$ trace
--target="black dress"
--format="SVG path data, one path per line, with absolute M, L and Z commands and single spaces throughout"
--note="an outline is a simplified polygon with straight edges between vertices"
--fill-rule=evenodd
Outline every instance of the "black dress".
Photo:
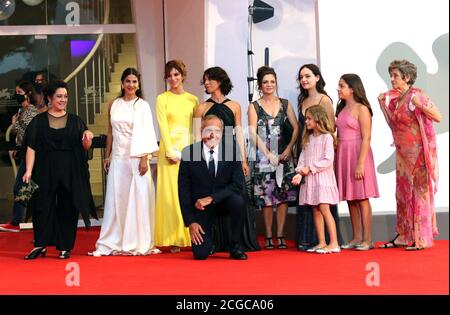
M 296 242 L 297 246 L 303 245 L 306 248 L 311 247 L 317 244 L 317 236 L 315 230 L 313 218 L 313 208 L 308 205 L 297 205 L 296 214 Z M 302 149 L 301 146 L 301 141 L 304 129 L 305 123 L 305 117 L 303 116 L 302 107 L 300 104 L 298 109 L 299 115 L 299 136 L 297 142 L 297 157 L 299 157 Z M 330 208 L 331 213 L 335 221 L 336 225 L 338 243 L 343 244 L 342 236 L 340 231 L 338 210 L 337 205 L 331 205 Z M 327 244 L 329 242 L 329 238 L 327 230 L 325 228 L 325 235 Z
M 87 129 L 85 124 L 78 116 L 70 114 L 57 118 L 48 113 L 43 113 L 36 116 L 26 129 L 25 144 L 35 151 L 35 160 L 33 169 L 32 178 L 39 186 L 30 203 L 28 216 L 32 214 L 34 233 L 34 247 L 56 246 L 56 250 L 69 251 L 74 247 L 79 213 L 81 213 L 86 226 L 90 227 L 89 214 L 97 219 L 95 207 L 90 188 L 87 154 L 83 148 L 81 140 L 83 132 Z M 50 121 L 60 125 L 58 128 L 51 127 Z
M 222 119 L 224 126 L 224 132 L 222 140 L 226 154 L 234 152 L 234 148 L 237 148 L 236 143 L 236 139 L 234 134 L 235 120 L 233 111 L 225 104 L 230 99 L 226 99 L 221 103 L 217 103 L 210 98 L 206 102 L 214 103 L 209 110 L 204 115 L 215 115 Z M 243 222 L 243 231 L 241 243 L 244 251 L 255 251 L 260 250 L 256 237 L 255 209 L 249 199 L 249 196 L 247 190 L 249 187 L 247 178 L 244 188 L 243 195 L 246 202 L 246 209 Z M 214 249 L 215 251 L 228 252 L 230 251 L 230 237 L 228 217 L 219 217 L 213 227 Z

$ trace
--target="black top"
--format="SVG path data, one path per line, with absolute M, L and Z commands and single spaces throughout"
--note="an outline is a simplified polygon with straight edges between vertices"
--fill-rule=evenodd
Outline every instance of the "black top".
M 231 101 L 229 99 L 225 99 L 222 103 L 218 103 L 216 102 L 211 98 L 206 101 L 206 102 L 210 102 L 214 104 L 210 107 L 210 109 L 205 113 L 205 117 L 207 115 L 215 115 L 219 117 L 223 121 L 224 125 L 224 127 L 230 126 L 235 127 L 235 119 L 233 111 L 224 103 Z
M 48 193 L 54 186 L 60 184 L 54 181 L 59 180 L 72 194 L 73 206 L 81 213 L 86 226 L 90 226 L 89 215 L 90 214 L 97 219 L 94 201 L 92 197 L 89 179 L 90 177 L 87 158 L 87 153 L 84 149 L 81 141 L 83 132 L 88 129 L 84 123 L 78 116 L 68 113 L 67 122 L 64 128 L 56 129 L 50 127 L 48 113 L 44 112 L 36 116 L 27 127 L 24 142 L 25 145 L 35 150 L 35 161 L 33 169 L 32 178 L 39 186 L 40 193 L 37 195 L 39 200 L 35 200 L 36 203 L 46 204 L 50 205 L 52 201 L 48 199 Z M 55 172 L 53 168 L 59 166 L 67 167 L 64 172 L 64 178 L 60 179 L 56 179 L 50 175 Z M 64 163 L 59 163 L 61 159 L 64 159 Z

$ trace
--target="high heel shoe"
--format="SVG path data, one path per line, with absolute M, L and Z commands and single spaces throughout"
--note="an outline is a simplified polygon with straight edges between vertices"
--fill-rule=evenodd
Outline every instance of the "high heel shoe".
M 265 240 L 265 249 L 274 249 L 274 246 L 272 242 L 272 237 L 266 237 Z
M 278 242 L 277 247 L 279 249 L 286 249 L 287 247 L 285 240 L 285 237 L 283 236 L 278 236 L 277 239 Z
M 26 260 L 36 259 L 40 254 L 44 259 L 46 255 L 46 248 L 44 247 L 36 247 L 38 248 L 34 248 L 29 254 L 24 257 L 25 261 Z
M 58 257 L 60 259 L 66 259 L 70 258 L 70 251 L 61 251 Z

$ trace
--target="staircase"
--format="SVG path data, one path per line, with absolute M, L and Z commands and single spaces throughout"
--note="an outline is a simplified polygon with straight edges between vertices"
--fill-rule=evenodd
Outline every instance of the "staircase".
M 123 35 L 123 42 L 117 60 L 112 67 L 113 71 L 111 73 L 107 91 L 105 94 L 104 102 L 101 104 L 100 113 L 95 113 L 94 118 L 94 123 L 88 125 L 88 129 L 92 131 L 95 136 L 107 134 L 108 126 L 108 107 L 111 101 L 112 101 L 120 95 L 121 87 L 121 77 L 122 73 L 126 68 L 131 67 L 137 68 L 135 45 L 133 35 Z M 101 149 L 94 149 L 93 159 L 89 160 L 90 180 L 92 193 L 95 199 L 103 197 L 103 187 L 102 170 Z

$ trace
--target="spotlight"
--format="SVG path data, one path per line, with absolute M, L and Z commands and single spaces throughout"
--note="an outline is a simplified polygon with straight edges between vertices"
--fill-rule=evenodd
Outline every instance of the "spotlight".
M 253 98 L 254 85 L 255 77 L 254 79 L 253 58 L 254 54 L 252 50 L 252 25 L 266 20 L 272 18 L 274 15 L 274 8 L 266 3 L 260 0 L 254 0 L 253 4 L 248 8 L 249 15 L 248 20 L 249 31 L 248 32 L 248 49 L 247 53 L 248 69 L 248 78 L 247 76 L 249 102 L 252 102 Z M 265 50 L 265 65 L 269 65 L 269 51 L 267 47 Z
M 260 0 L 254 0 L 253 5 L 249 7 L 249 13 L 252 17 L 253 23 L 258 23 L 266 20 L 269 19 L 274 16 L 274 8 L 266 3 Z

